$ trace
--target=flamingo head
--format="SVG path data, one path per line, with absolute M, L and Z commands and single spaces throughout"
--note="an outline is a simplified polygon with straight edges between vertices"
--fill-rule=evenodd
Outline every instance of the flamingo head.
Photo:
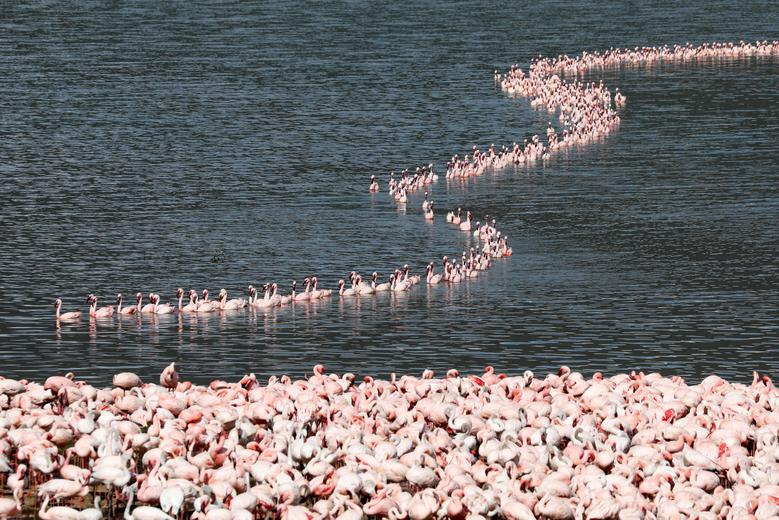
M 393 274 L 395 273 L 391 274 L 389 278 L 390 282 L 394 282 L 395 278 L 395 274 Z
M 292 290 L 296 290 L 295 289 L 297 285 L 295 280 L 292 280 L 292 282 L 291 287 L 292 285 Z
M 177 288 L 176 293 L 176 297 L 179 298 L 183 297 L 184 293 L 183 288 Z
M 373 272 L 371 278 L 374 282 L 376 281 L 378 277 L 378 273 L 377 272 Z
M 139 304 L 142 300 L 143 296 L 141 292 L 138 292 L 136 295 L 136 299 Z
M 220 289 L 219 296 L 220 299 L 224 298 L 227 296 L 227 292 L 225 288 L 221 288 L 223 289 Z
M 250 297 L 254 297 L 256 294 L 256 290 L 254 286 L 253 285 L 249 285 L 248 288 L 248 293 Z
M 122 302 L 123 301 L 123 297 L 121 293 L 119 293 L 118 295 L 117 293 L 117 298 L 116 300 L 118 304 Z
M 209 293 L 207 289 L 204 289 L 202 292 L 202 296 L 204 300 L 207 300 L 208 298 Z
M 62 303 L 62 302 L 61 298 L 57 298 L 55 301 L 54 306 L 57 307 L 61 307 Z
M 343 279 L 339 279 L 339 280 L 338 284 L 339 288 L 343 288 L 345 284 L 345 281 Z
M 97 298 L 93 294 L 89 294 L 86 299 L 86 302 L 91 304 L 94 300 L 96 303 Z
M 316 289 L 318 284 L 318 280 L 315 276 L 311 278 L 313 285 L 314 289 Z
M 309 277 L 307 277 L 305 279 L 304 277 L 304 282 L 308 288 L 309 284 L 310 286 L 311 280 Z
M 277 283 L 273 283 L 271 286 L 271 288 L 274 293 L 276 292 L 278 288 L 278 284 Z

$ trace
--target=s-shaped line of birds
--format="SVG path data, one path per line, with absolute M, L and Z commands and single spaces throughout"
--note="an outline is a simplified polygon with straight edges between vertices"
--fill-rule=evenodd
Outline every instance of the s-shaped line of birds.
M 541 58 L 533 60 L 526 73 L 516 64 L 503 76 L 495 70 L 494 80 L 507 95 L 528 97 L 532 107 L 546 109 L 552 117 L 558 116 L 563 131 L 556 130 L 550 120 L 546 133 L 546 145 L 537 134 L 521 144 L 515 142 L 496 151 L 493 144 L 485 153 L 474 146 L 470 154 L 455 154 L 447 164 L 446 180 L 482 175 L 490 168 L 494 169 L 551 160 L 552 154 L 568 147 L 592 143 L 616 130 L 621 122 L 616 111 L 627 103 L 625 97 L 617 88 L 613 96 L 604 83 L 578 79 L 588 71 L 622 67 L 649 67 L 661 62 L 673 63 L 772 56 L 779 55 L 779 41 L 764 42 L 708 42 L 697 46 L 685 45 L 625 48 L 612 48 L 604 52 L 584 53 L 576 57 Z M 276 283 L 263 284 L 261 297 L 254 286 L 248 287 L 248 299 L 228 299 L 226 290 L 222 288 L 216 300 L 209 300 L 207 289 L 202 292 L 202 300 L 192 288 L 188 293 L 189 304 L 184 305 L 184 289 L 177 289 L 178 305 L 161 303 L 159 294 L 149 293 L 147 305 L 143 305 L 143 294 L 137 293 L 135 306 L 123 307 L 123 295 L 117 295 L 117 306 L 97 307 L 98 297 L 91 294 L 87 297 L 90 318 L 107 318 L 117 314 L 162 314 L 178 312 L 220 312 L 248 307 L 267 308 L 330 297 L 333 291 L 319 288 L 316 276 L 304 278 L 305 290 L 299 294 L 294 280 L 289 295 L 280 295 Z M 491 265 L 491 259 L 512 255 L 506 236 L 497 231 L 494 221 L 473 225 L 473 212 L 467 211 L 464 220 L 460 209 L 446 213 L 446 221 L 467 232 L 473 232 L 482 242 L 480 251 L 472 249 L 463 253 L 460 263 L 443 256 L 443 274 L 436 274 L 433 261 L 426 266 L 426 280 L 428 284 L 447 282 L 455 283 L 477 275 Z M 370 284 L 354 271 L 349 274 L 350 288 L 342 278 L 338 283 L 340 297 L 346 298 L 388 291 L 406 291 L 422 279 L 411 274 L 406 264 L 402 269 L 394 269 L 386 283 L 378 283 L 378 273 L 372 273 Z M 397 180 L 392 172 L 388 182 L 388 194 L 399 204 L 406 204 L 410 194 L 439 180 L 431 164 L 416 168 L 413 175 L 406 169 Z M 57 321 L 78 320 L 82 312 L 61 312 L 62 301 L 58 298 L 54 304 Z M 426 191 L 422 208 L 425 220 L 434 220 L 434 204 Z M 371 176 L 369 193 L 379 192 L 376 176 Z

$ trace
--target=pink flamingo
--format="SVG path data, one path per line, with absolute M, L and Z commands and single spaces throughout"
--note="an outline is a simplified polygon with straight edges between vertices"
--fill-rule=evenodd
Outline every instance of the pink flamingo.
M 179 376 L 175 369 L 175 362 L 173 362 L 165 368 L 162 372 L 160 376 L 160 385 L 171 390 L 175 390 L 178 384 Z
M 122 307 L 123 301 L 123 296 L 120 292 L 117 296 L 117 309 L 116 311 L 118 315 L 130 315 L 135 314 L 137 310 L 136 306 Z
M 188 294 L 189 300 L 189 304 L 180 308 L 182 312 L 197 312 L 197 304 L 195 303 L 196 299 L 196 292 L 193 290 L 191 288 Z M 178 289 L 181 290 L 183 294 L 183 289 Z
M 147 304 L 141 307 L 143 297 L 142 293 L 138 292 L 136 296 L 137 298 L 137 306 L 140 313 L 149 314 L 154 312 L 154 303 L 151 301 L 153 293 L 150 293 L 149 296 L 150 303 Z
M 298 295 L 296 292 L 296 282 L 294 279 L 292 282 L 292 293 L 291 293 L 293 301 L 309 301 L 311 296 L 308 290 L 309 284 L 310 283 L 308 278 L 305 278 L 304 281 L 306 286 L 306 290 Z
M 13 491 L 13 499 L 2 497 L 0 497 L 0 520 L 5 520 L 16 517 L 22 513 L 22 492 Z
M 434 285 L 440 283 L 443 279 L 443 275 L 439 274 L 434 274 L 434 265 L 431 261 L 427 268 L 427 284 Z
M 153 296 L 154 310 L 154 314 L 170 314 L 174 312 L 174 307 L 169 304 L 165 303 L 166 304 L 160 304 L 160 298 L 158 294 L 154 293 L 153 295 L 150 295 L 150 300 Z
M 471 229 L 472 214 L 470 210 L 467 213 L 466 219 L 465 221 L 460 223 L 459 226 L 460 230 L 466 231 L 470 231 Z
M 319 291 L 319 298 L 323 298 L 330 297 L 332 294 L 332 289 L 317 289 L 318 285 L 318 279 L 315 275 L 312 278 L 313 289 Z
M 55 309 L 55 319 L 63 321 L 71 321 L 80 319 L 81 314 L 82 313 L 78 311 L 61 313 L 62 300 L 59 298 L 57 298 L 54 305 Z
M 385 292 L 391 290 L 391 281 L 379 284 L 377 284 L 378 276 L 378 272 L 373 272 L 371 278 L 371 284 L 376 292 Z
M 339 289 L 339 293 L 342 297 L 347 296 L 355 296 L 358 294 L 354 287 L 350 288 L 345 288 L 345 281 L 341 278 L 338 283 Z
M 98 318 L 109 317 L 113 316 L 114 312 L 113 306 L 105 306 L 98 309 L 97 304 L 98 298 L 93 293 L 87 296 L 87 301 L 90 305 L 90 309 L 89 313 L 90 317 Z

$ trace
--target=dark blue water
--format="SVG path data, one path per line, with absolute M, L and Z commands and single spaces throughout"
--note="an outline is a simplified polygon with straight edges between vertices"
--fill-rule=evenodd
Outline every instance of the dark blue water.
M 399 213 L 385 194 L 367 195 L 369 175 L 378 174 L 384 191 L 387 172 L 432 161 L 440 172 L 451 154 L 522 139 L 545 129 L 548 114 L 531 110 L 524 99 L 506 99 L 492 82 L 491 71 L 542 56 L 624 46 L 779 37 L 779 4 L 714 2 L 683 8 L 641 3 L 586 8 L 575 2 L 538 2 L 531 7 L 426 2 L 393 6 L 340 3 L 251 5 L 135 2 L 85 5 L 78 10 L 38 1 L 26 6 L 6 3 L 0 13 L 0 174 L 2 178 L 0 233 L 0 365 L 3 376 L 39 378 L 69 370 L 98 383 L 123 369 L 151 376 L 175 359 L 184 377 L 202 381 L 244 374 L 301 374 L 319 361 L 332 370 L 379 375 L 428 369 L 551 370 L 564 363 L 582 371 L 656 370 L 698 379 L 712 373 L 744 380 L 752 369 L 778 374 L 779 288 L 779 64 L 775 58 L 611 72 L 596 76 L 629 96 L 620 131 L 598 145 L 556 156 L 547 166 L 495 172 L 467 183 L 441 181 L 431 189 L 441 217 L 430 225 L 422 219 L 418 195 Z M 85 309 L 84 296 L 93 291 L 109 304 L 117 292 L 157 291 L 170 301 L 177 286 L 243 293 L 247 285 L 318 275 L 328 288 L 351 270 L 387 274 L 406 262 L 419 273 L 428 261 L 459 252 L 469 244 L 441 218 L 458 205 L 496 218 L 516 254 L 479 278 L 454 287 L 418 288 L 407 294 L 208 317 L 162 317 L 54 326 L 52 300 L 61 295 L 65 310 Z

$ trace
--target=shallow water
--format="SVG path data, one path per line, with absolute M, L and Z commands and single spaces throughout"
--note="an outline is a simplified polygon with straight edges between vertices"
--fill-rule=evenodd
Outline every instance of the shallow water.
M 447 157 L 472 147 L 520 140 L 546 128 L 547 114 L 532 111 L 524 99 L 507 99 L 492 82 L 490 71 L 543 56 L 620 46 L 778 37 L 779 5 L 711 3 L 704 7 L 667 9 L 639 3 L 626 9 L 580 7 L 577 2 L 541 2 L 532 10 L 426 2 L 411 6 L 366 6 L 358 3 L 255 6 L 225 3 L 215 7 L 142 3 L 87 7 L 73 14 L 44 2 L 0 11 L 0 130 L 0 173 L 3 179 L 0 258 L 0 364 L 4 376 L 37 378 L 70 370 L 99 384 L 118 371 L 133 370 L 150 377 L 176 359 L 183 376 L 200 382 L 247 373 L 300 375 L 319 361 L 332 370 L 374 375 L 445 368 L 546 371 L 564 364 L 585 372 L 645 369 L 699 379 L 712 372 L 745 381 L 753 369 L 778 374 L 779 304 L 779 181 L 779 64 L 775 58 L 611 72 L 599 77 L 629 96 L 619 132 L 600 144 L 558 156 L 546 167 L 499 171 L 467 183 L 441 181 L 431 189 L 441 216 L 431 225 L 422 220 L 418 195 L 403 214 L 385 196 L 366 194 L 369 175 L 378 174 L 384 191 L 387 172 L 432 161 L 441 173 Z M 107 304 L 117 292 L 157 291 L 168 301 L 178 286 L 229 290 L 236 297 L 247 285 L 317 275 L 328 288 L 352 269 L 383 274 L 406 262 L 419 273 L 427 261 L 462 251 L 465 237 L 445 224 L 442 214 L 459 206 L 495 217 L 516 252 L 483 276 L 456 287 L 417 288 L 407 295 L 326 302 L 275 311 L 192 318 L 162 317 L 54 326 L 51 306 L 56 295 L 65 299 L 64 310 L 85 309 L 84 296 L 93 291 Z

